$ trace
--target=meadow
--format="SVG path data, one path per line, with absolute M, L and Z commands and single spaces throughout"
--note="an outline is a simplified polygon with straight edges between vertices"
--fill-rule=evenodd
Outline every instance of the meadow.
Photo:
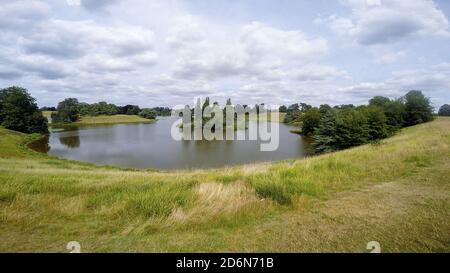
M 432 122 L 403 129 L 393 137 L 374 143 L 334 153 L 299 160 L 254 164 L 210 170 L 182 170 L 169 172 L 105 167 L 55 158 L 29 150 L 26 144 L 41 137 L 14 132 L 0 127 L 0 252 L 67 252 L 66 245 L 69 241 L 79 241 L 83 252 L 367 252 L 366 246 L 369 241 L 379 241 L 383 252 L 450 252 L 450 118 L 439 118 Z

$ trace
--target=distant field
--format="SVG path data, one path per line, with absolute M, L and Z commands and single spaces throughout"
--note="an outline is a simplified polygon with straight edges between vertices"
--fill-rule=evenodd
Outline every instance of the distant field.
M 211 170 L 161 172 L 103 167 L 55 158 L 29 150 L 24 144 L 38 136 L 30 136 L 0 128 L 0 252 L 67 252 L 66 245 L 69 241 L 79 241 L 83 252 L 350 252 L 366 252 L 367 242 L 379 241 L 382 252 L 450 252 L 450 118 L 440 118 L 433 122 L 404 129 L 395 136 L 380 142 L 326 155 L 299 160 L 240 166 Z
M 152 120 L 146 119 L 136 115 L 118 115 L 106 116 L 100 115 L 102 116 L 85 116 L 81 117 L 80 121 L 79 121 L 73 124 L 78 125 L 85 125 L 106 124 L 114 124 L 135 123 L 147 123 L 154 122 L 154 120 Z
M 49 121 L 50 124 L 51 121 L 51 114 L 55 112 L 51 111 L 42 111 L 43 116 Z
M 262 117 L 261 121 L 266 121 L 281 122 L 281 123 L 285 121 L 284 120 L 286 115 L 286 113 L 279 113 L 278 117 L 274 120 L 273 121 L 271 115 L 266 115 Z M 251 117 L 250 120 L 253 120 Z

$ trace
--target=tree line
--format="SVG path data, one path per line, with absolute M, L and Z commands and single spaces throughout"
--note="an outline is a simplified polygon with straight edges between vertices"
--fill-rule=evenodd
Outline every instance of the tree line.
M 285 122 L 287 123 L 301 126 L 303 135 L 313 137 L 315 150 L 319 153 L 331 152 L 348 148 L 380 140 L 393 134 L 401 128 L 415 125 L 433 120 L 433 108 L 429 99 L 423 95 L 422 91 L 410 91 L 406 95 L 399 99 L 392 100 L 386 97 L 381 96 L 377 96 L 371 99 L 368 105 L 359 106 L 349 105 L 343 105 L 332 107 L 326 104 L 319 107 L 314 107 L 305 103 L 295 104 L 288 107 L 284 106 L 280 107 L 280 112 L 286 112 Z M 438 113 L 444 116 L 449 110 L 447 105 L 444 105 Z
M 288 107 L 284 106 L 280 107 L 280 112 L 286 113 L 285 123 L 296 124 L 302 126 L 302 135 L 314 137 L 314 147 L 318 153 L 330 152 L 348 148 L 379 140 L 390 136 L 403 127 L 410 126 L 433 120 L 433 110 L 429 98 L 425 97 L 421 91 L 411 91 L 401 98 L 393 100 L 382 96 L 377 96 L 371 99 L 368 105 L 359 106 L 349 105 L 331 106 L 324 104 L 317 108 L 304 103 L 294 104 Z M 42 111 L 38 107 L 35 99 L 23 88 L 14 86 L 0 89 L 0 125 L 8 129 L 28 133 L 35 133 L 48 134 L 48 129 L 47 119 L 42 115 Z M 91 104 L 81 103 L 76 99 L 68 98 L 58 104 L 56 108 L 47 107 L 41 109 L 48 111 L 57 110 L 52 116 L 55 122 L 75 122 L 83 115 L 111 115 L 120 114 L 133 115 L 137 114 L 145 118 L 152 119 L 158 116 L 167 116 L 171 114 L 171 109 L 162 107 L 142 109 L 135 105 L 118 106 L 104 102 Z M 450 116 L 450 105 L 445 104 L 438 111 L 439 116 Z M 197 107 L 206 108 L 209 104 L 209 98 L 203 104 L 197 103 Z M 227 100 L 227 105 L 231 105 L 231 100 Z
M 171 113 L 171 109 L 163 107 L 149 108 L 140 108 L 139 106 L 135 105 L 117 106 L 113 104 L 105 102 L 100 102 L 91 104 L 80 102 L 75 98 L 67 98 L 59 103 L 51 117 L 53 123 L 66 123 L 75 122 L 79 120 L 81 116 L 117 115 L 119 114 L 126 115 L 138 115 L 147 119 L 154 119 L 158 116 L 169 116 Z

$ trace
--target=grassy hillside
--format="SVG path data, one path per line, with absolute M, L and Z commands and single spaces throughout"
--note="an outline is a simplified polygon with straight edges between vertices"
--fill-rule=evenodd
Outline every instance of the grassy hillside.
M 214 170 L 159 172 L 102 167 L 54 158 L 33 152 L 23 145 L 33 137 L 0 129 L 0 251 L 48 251 L 65 252 L 67 242 L 75 240 L 81 243 L 82 251 L 89 252 L 145 251 L 150 252 L 185 251 L 263 251 L 314 252 L 335 251 L 365 252 L 368 241 L 380 241 L 383 252 L 450 252 L 450 118 L 441 118 L 433 122 L 402 130 L 399 134 L 378 144 L 364 146 L 337 153 L 301 160 L 241 166 Z
M 111 116 L 102 115 L 98 116 L 84 116 L 77 122 L 72 124 L 77 125 L 85 125 L 106 124 L 116 124 L 137 123 L 145 123 L 154 122 L 154 120 L 152 120 L 146 119 L 136 115 L 113 115 Z

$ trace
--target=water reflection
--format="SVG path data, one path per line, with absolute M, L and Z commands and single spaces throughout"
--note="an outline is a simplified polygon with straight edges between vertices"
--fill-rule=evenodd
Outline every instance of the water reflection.
M 64 145 L 69 148 L 73 149 L 81 147 L 80 146 L 80 139 L 79 135 L 73 135 L 75 136 L 61 137 L 59 139 L 60 143 Z
M 40 139 L 29 144 L 28 143 L 28 147 L 38 152 L 44 153 L 48 153 L 50 151 L 49 140 L 49 136 L 47 135 Z
M 260 152 L 261 140 L 249 141 L 175 141 L 171 135 L 171 128 L 175 118 L 163 118 L 152 124 L 132 124 L 109 126 L 85 127 L 74 127 L 54 128 L 47 142 L 38 147 L 40 151 L 64 158 L 91 162 L 103 165 L 112 165 L 128 167 L 168 169 L 220 167 L 230 165 L 305 157 L 312 153 L 310 141 L 289 132 L 294 128 L 280 123 L 280 145 L 277 151 L 269 152 Z M 235 132 L 236 136 L 244 132 Z

